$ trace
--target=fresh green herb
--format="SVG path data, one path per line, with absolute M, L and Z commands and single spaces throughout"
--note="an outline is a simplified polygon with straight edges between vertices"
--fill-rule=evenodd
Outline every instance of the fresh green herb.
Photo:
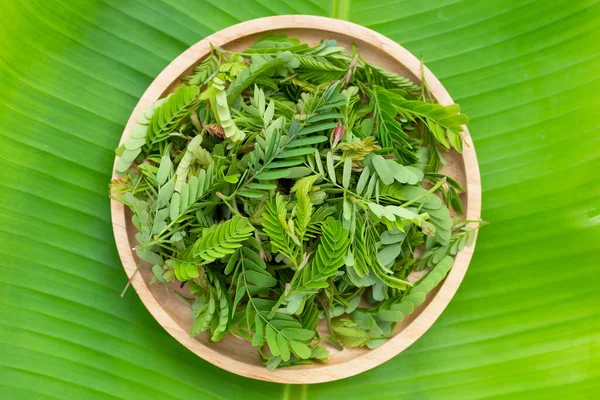
M 468 121 L 457 105 L 442 106 L 428 99 L 427 88 L 363 60 L 356 51 L 350 56 L 332 40 L 311 47 L 292 38 L 276 35 L 262 38 L 240 54 L 215 48 L 178 89 L 143 112 L 127 141 L 117 150 L 119 179 L 111 182 L 112 196 L 132 209 L 139 258 L 149 264 L 156 283 L 186 285 L 192 297 L 193 335 L 208 331 L 213 342 L 231 334 L 250 341 L 269 369 L 286 366 L 327 360 L 326 342 L 336 347 L 378 346 L 391 336 L 395 324 L 403 320 L 450 271 L 454 255 L 473 240 L 478 221 L 465 221 L 451 217 L 449 207 L 461 215 L 461 184 L 439 172 L 445 150 L 462 151 L 461 126 Z M 426 269 L 430 272 L 416 282 L 410 279 L 411 272 Z M 329 332 L 316 331 L 320 320 Z

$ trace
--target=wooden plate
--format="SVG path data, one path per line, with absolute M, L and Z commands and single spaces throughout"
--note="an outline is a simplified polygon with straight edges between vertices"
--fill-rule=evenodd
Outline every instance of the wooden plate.
M 372 368 L 392 358 L 417 340 L 435 321 L 453 297 L 467 270 L 474 248 L 468 246 L 456 256 L 454 266 L 445 280 L 410 317 L 398 325 L 392 337 L 377 349 L 346 349 L 340 352 L 332 348 L 329 362 L 278 369 L 270 373 L 261 363 L 257 353 L 250 343 L 231 336 L 217 343 L 210 343 L 206 334 L 191 338 L 188 333 L 192 325 L 190 306 L 172 292 L 167 292 L 164 285 L 149 285 L 152 275 L 150 268 L 140 268 L 140 273 L 134 274 L 139 260 L 132 250 L 135 246 L 135 229 L 130 221 L 131 215 L 120 202 L 111 201 L 112 222 L 117 246 L 123 266 L 140 298 L 153 316 L 172 336 L 189 349 L 209 362 L 231 372 L 251 378 L 282 383 L 311 383 L 326 382 L 351 376 Z M 371 30 L 349 22 L 321 17 L 293 15 L 269 17 L 248 21 L 217 32 L 189 48 L 166 67 L 145 92 L 128 120 L 121 142 L 125 141 L 139 114 L 156 100 L 167 95 L 181 84 L 181 77 L 187 75 L 210 51 L 210 43 L 231 50 L 239 51 L 250 46 L 253 41 L 266 34 L 283 33 L 313 45 L 324 39 L 334 39 L 349 50 L 351 43 L 356 44 L 362 56 L 368 61 L 412 79 L 416 82 L 420 81 L 420 63 L 418 59 L 395 42 Z M 463 136 L 466 143 L 463 154 L 449 153 L 444 172 L 458 180 L 467 189 L 462 198 L 467 220 L 479 219 L 481 206 L 480 174 L 472 141 L 466 128 Z M 454 103 L 449 94 L 432 73 L 426 69 L 425 76 L 433 94 L 439 103 L 446 105 Z

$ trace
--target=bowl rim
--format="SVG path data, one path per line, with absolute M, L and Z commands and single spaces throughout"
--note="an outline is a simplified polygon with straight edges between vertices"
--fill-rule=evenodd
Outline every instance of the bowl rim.
M 111 199 L 111 217 L 116 246 L 125 271 L 142 302 L 159 324 L 172 336 L 190 350 L 205 360 L 227 371 L 250 378 L 279 383 L 321 383 L 349 377 L 373 368 L 391 359 L 412 344 L 426 332 L 441 314 L 456 292 L 466 272 L 474 250 L 477 235 L 471 246 L 467 246 L 456 255 L 453 267 L 425 309 L 399 333 L 377 348 L 355 358 L 336 364 L 319 364 L 317 368 L 285 368 L 268 371 L 261 365 L 253 365 L 227 357 L 190 336 L 161 306 L 140 274 L 135 273 L 137 269 L 127 231 L 127 223 L 124 204 Z M 407 50 L 392 40 L 368 28 L 349 22 L 326 17 L 299 15 L 283 15 L 254 19 L 234 25 L 219 31 L 194 44 L 172 61 L 154 80 L 143 94 L 130 116 L 120 140 L 120 145 L 129 137 L 131 129 L 142 112 L 159 98 L 183 73 L 194 65 L 210 51 L 210 43 L 221 46 L 246 36 L 280 30 L 292 29 L 320 30 L 356 38 L 374 45 L 418 77 L 421 73 L 421 62 Z M 468 129 L 464 127 L 463 135 L 465 143 L 463 154 L 466 182 L 467 206 L 465 217 L 470 220 L 479 219 L 481 208 L 481 189 L 479 168 L 475 151 Z M 425 66 L 424 75 L 432 94 L 441 105 L 453 104 L 452 98 L 436 77 Z M 117 178 L 115 157 L 112 178 Z

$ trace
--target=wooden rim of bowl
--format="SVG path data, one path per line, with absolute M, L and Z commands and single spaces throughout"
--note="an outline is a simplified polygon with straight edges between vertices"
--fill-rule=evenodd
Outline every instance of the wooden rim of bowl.
M 284 368 L 269 372 L 263 365 L 253 365 L 227 357 L 194 339 L 163 309 L 140 274 L 135 273 L 137 266 L 132 251 L 134 244 L 129 241 L 124 204 L 111 200 L 112 223 L 117 248 L 125 271 L 142 302 L 163 328 L 183 345 L 207 361 L 223 369 L 244 376 L 261 380 L 282 383 L 320 383 L 352 376 L 377 366 L 397 355 L 424 334 L 441 314 L 456 292 L 466 272 L 473 253 L 475 244 L 466 247 L 456 255 L 454 265 L 447 277 L 426 308 L 403 330 L 379 347 L 355 358 L 335 365 L 317 364 L 311 369 Z M 417 77 L 421 76 L 421 63 L 414 55 L 392 40 L 372 30 L 350 22 L 324 17 L 296 15 L 287 15 L 255 19 L 229 27 L 213 34 L 190 47 L 167 66 L 150 85 L 137 104 L 126 125 L 120 144 L 126 140 L 139 115 L 149 106 L 161 97 L 184 72 L 188 71 L 210 52 L 210 43 L 220 47 L 249 35 L 288 29 L 319 30 L 356 38 L 376 46 L 407 69 Z M 481 207 L 481 190 L 479 169 L 473 143 L 466 126 L 463 135 L 465 143 L 463 157 L 466 180 L 467 203 L 466 218 L 470 220 L 479 219 Z M 437 78 L 425 67 L 424 74 L 432 94 L 441 105 L 453 105 L 453 100 Z M 113 178 L 119 177 L 113 167 Z

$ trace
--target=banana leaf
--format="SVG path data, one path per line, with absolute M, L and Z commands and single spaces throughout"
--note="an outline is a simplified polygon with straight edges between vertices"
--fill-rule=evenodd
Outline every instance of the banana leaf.
M 280 1 L 276 0 L 164 0 L 131 1 L 3 0 L 0 34 L 0 399 L 397 399 L 591 399 L 600 392 L 600 292 L 598 284 L 600 240 L 600 127 L 598 112 L 600 105 L 600 2 L 588 0 L 523 1 L 389 0 Z M 475 255 L 463 284 L 442 317 L 416 344 L 377 369 L 340 381 L 310 386 L 277 385 L 243 378 L 216 368 L 182 347 L 155 322 L 132 290 L 122 299 L 119 295 L 126 282 L 112 236 L 107 186 L 116 147 L 125 123 L 139 96 L 171 59 L 202 38 L 234 23 L 263 16 L 301 13 L 345 18 L 383 33 L 421 57 L 471 118 L 470 128 L 478 154 L 483 182 L 483 218 L 490 223 L 481 230 Z

